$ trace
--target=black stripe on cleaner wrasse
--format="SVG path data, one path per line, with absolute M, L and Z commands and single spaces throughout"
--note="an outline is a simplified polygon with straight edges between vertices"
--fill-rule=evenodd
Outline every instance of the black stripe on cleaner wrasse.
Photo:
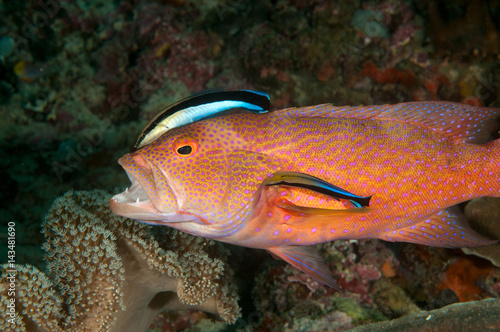
M 357 208 L 369 206 L 369 202 L 372 196 L 362 197 L 351 193 L 343 189 L 316 177 L 304 173 L 294 172 L 278 172 L 272 175 L 274 176 L 266 181 L 266 186 L 283 185 L 303 188 L 327 195 L 337 200 L 342 199 L 347 199 Z
M 167 131 L 171 129 L 214 116 L 222 112 L 230 109 L 241 108 L 258 113 L 264 113 L 268 111 L 270 107 L 270 98 L 268 93 L 249 90 L 228 91 L 224 90 L 211 90 L 198 93 L 193 95 L 168 106 L 154 116 L 150 122 L 145 126 L 133 148 L 139 149 L 153 142 Z

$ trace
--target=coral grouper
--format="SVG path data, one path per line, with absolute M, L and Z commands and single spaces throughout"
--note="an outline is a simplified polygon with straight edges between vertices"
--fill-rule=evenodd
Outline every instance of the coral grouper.
M 474 232 L 454 205 L 479 196 L 500 196 L 500 140 L 492 141 L 489 136 L 494 130 L 499 109 L 483 108 L 449 102 L 412 102 L 393 105 L 354 107 L 336 107 L 328 104 L 266 112 L 270 102 L 266 93 L 243 91 L 213 91 L 196 95 L 176 104 L 157 115 L 140 136 L 135 152 L 123 156 L 119 161 L 133 183 L 126 191 L 113 197 L 110 203 L 114 213 L 148 223 L 169 226 L 196 235 L 242 246 L 265 249 L 325 284 L 338 289 L 328 269 L 311 245 L 339 239 L 377 238 L 389 241 L 403 241 L 442 247 L 469 247 L 489 245 L 493 242 Z

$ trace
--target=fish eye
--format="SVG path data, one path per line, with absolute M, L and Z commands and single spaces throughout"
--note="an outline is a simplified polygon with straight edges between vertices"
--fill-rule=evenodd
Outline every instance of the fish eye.
M 182 137 L 177 139 L 174 143 L 174 151 L 177 156 L 182 157 L 188 157 L 193 155 L 197 152 L 198 148 L 198 144 L 194 139 L 187 137 Z
M 186 146 L 182 146 L 178 148 L 177 149 L 177 153 L 181 155 L 187 155 L 191 154 L 192 150 L 192 147 L 189 145 L 184 145 Z

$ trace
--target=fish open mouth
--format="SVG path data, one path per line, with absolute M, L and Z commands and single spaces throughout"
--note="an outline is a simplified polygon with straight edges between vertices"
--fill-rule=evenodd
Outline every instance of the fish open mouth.
M 131 181 L 131 186 L 123 192 L 112 197 L 110 201 L 110 207 L 113 213 L 129 218 L 140 220 L 159 220 L 162 213 L 154 206 L 146 192 L 141 185 L 138 180 L 127 172 Z
M 128 154 L 119 159 L 119 163 L 125 170 L 131 182 L 131 186 L 121 193 L 114 196 L 110 199 L 110 207 L 113 213 L 121 216 L 138 220 L 153 224 L 162 224 L 168 222 L 175 222 L 196 221 L 199 219 L 192 216 L 178 213 L 175 209 L 171 209 L 162 208 L 161 202 L 165 200 L 160 198 L 159 190 L 167 191 L 171 192 L 171 188 L 156 188 L 156 183 L 155 178 L 162 177 L 165 181 L 159 181 L 163 183 L 170 181 L 165 179 L 166 175 L 154 166 L 149 165 L 143 157 L 139 155 Z M 172 192 L 169 198 L 176 203 L 175 196 Z
M 113 212 L 114 213 L 123 216 L 136 219 L 141 219 L 147 216 L 160 213 L 160 211 L 154 207 L 146 192 L 135 178 L 131 176 L 131 186 L 123 192 L 112 197 L 110 201 L 110 206 Z

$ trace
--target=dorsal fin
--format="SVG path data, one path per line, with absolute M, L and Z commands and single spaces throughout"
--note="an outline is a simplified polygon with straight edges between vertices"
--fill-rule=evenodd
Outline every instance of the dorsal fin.
M 285 112 L 292 116 L 326 117 L 370 119 L 397 121 L 428 128 L 450 138 L 455 141 L 478 144 L 482 144 L 491 140 L 491 136 L 497 125 L 495 119 L 500 116 L 500 109 L 473 106 L 459 103 L 439 101 L 429 101 L 425 102 L 411 102 L 392 105 L 353 106 L 341 106 L 337 107 L 330 104 L 325 104 L 302 108 L 291 108 L 277 112 Z
M 168 106 L 154 116 L 150 122 L 145 127 L 141 133 L 134 147 L 138 149 L 151 143 L 170 129 L 178 127 L 197 121 L 214 116 L 226 110 L 237 108 L 241 108 L 260 113 L 264 113 L 268 111 L 270 107 L 270 98 L 268 94 L 264 92 L 245 90 L 232 91 L 222 90 L 211 90 L 203 92 L 197 93 L 180 101 Z

